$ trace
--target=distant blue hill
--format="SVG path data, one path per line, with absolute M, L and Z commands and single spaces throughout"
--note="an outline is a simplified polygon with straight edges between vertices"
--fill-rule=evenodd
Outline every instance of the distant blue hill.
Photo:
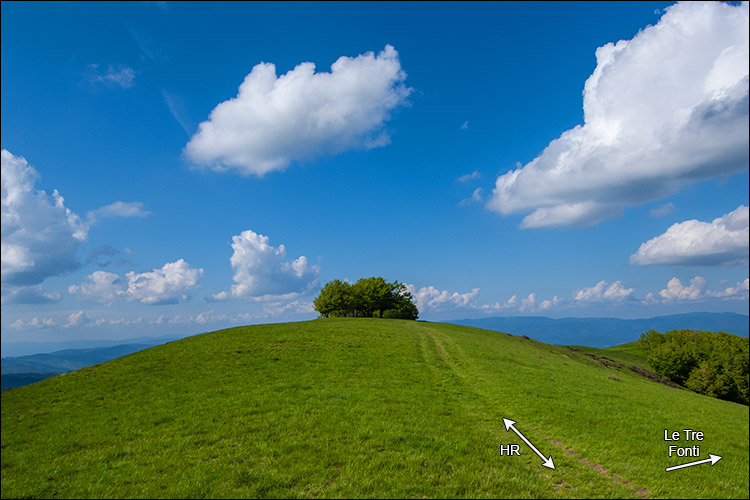
M 17 357 L 5 357 L 0 360 L 0 386 L 3 390 L 36 382 L 53 376 L 117 358 L 152 346 L 145 344 L 125 344 L 109 347 L 81 349 L 66 349 L 51 353 L 43 353 Z
M 29 384 L 64 373 L 111 360 L 137 351 L 183 338 L 187 335 L 182 336 L 142 337 L 123 340 L 89 340 L 58 342 L 27 342 L 7 343 L 2 345 L 3 356 L 0 360 L 0 389 L 4 390 Z
M 0 373 L 4 375 L 8 374 L 31 373 L 63 373 L 110 360 L 150 347 L 145 344 L 127 344 L 110 347 L 82 349 L 68 349 L 50 353 L 44 353 L 18 357 L 5 357 L 0 360 Z
M 2 343 L 2 357 L 16 357 L 42 353 L 51 353 L 69 349 L 87 349 L 112 347 L 120 345 L 141 344 L 151 346 L 158 345 L 183 338 L 190 335 L 183 335 L 179 336 L 149 337 L 143 337 L 115 340 L 82 340 L 66 341 L 44 342 L 16 342 Z
M 0 374 L 0 386 L 3 391 L 9 389 L 26 385 L 33 383 L 58 375 L 60 373 L 22 373 L 18 374 Z
M 749 316 L 732 313 L 688 313 L 642 319 L 592 318 L 570 318 L 554 319 L 543 317 L 495 317 L 446 321 L 449 323 L 480 328 L 518 335 L 525 335 L 535 340 L 550 344 L 565 345 L 577 345 L 601 348 L 624 344 L 639 339 L 641 334 L 652 329 L 663 333 L 670 330 L 683 329 L 721 331 L 747 337 L 750 329 Z

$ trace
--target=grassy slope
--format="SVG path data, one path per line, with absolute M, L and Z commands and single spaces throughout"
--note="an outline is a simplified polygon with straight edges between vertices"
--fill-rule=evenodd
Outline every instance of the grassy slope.
M 2 394 L 2 497 L 129 497 L 463 497 L 748 497 L 748 408 L 650 382 L 629 371 L 605 367 L 577 352 L 499 333 L 459 326 L 394 320 L 334 319 L 236 328 L 188 338 Z M 714 452 L 724 458 L 713 467 L 703 465 L 666 473 L 664 467 L 696 459 L 668 458 L 664 430 L 702 430 L 701 459 Z M 502 425 L 503 416 L 518 421 L 517 426 L 544 454 L 553 456 L 557 470 L 542 468 L 540 459 Z M 521 443 L 521 457 L 499 456 L 500 444 Z

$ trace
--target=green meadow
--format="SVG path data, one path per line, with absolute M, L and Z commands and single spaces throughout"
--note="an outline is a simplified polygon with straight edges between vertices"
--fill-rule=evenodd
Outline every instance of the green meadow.
M 77 497 L 199 498 L 203 497 L 472 498 L 748 498 L 748 407 L 656 383 L 626 367 L 644 361 L 635 344 L 606 349 L 553 346 L 516 336 L 455 325 L 398 320 L 345 318 L 234 328 L 191 337 L 2 393 L 2 498 Z M 556 469 L 548 469 L 522 440 L 503 426 L 503 417 L 517 421 L 516 426 L 545 456 L 552 455 Z M 664 442 L 664 431 L 703 431 L 704 439 L 698 442 Z M 700 446 L 700 457 L 668 457 L 668 445 Z M 709 453 L 723 457 L 716 465 L 704 464 L 668 472 L 665 467 L 707 458 Z M 520 456 L 501 455 L 501 445 L 520 444 Z

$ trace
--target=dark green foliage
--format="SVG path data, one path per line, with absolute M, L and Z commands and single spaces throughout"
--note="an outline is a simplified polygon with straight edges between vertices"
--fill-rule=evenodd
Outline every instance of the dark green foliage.
M 656 373 L 701 394 L 748 405 L 749 363 L 748 339 L 723 332 L 717 332 L 685 330 L 675 330 L 663 334 L 652 330 L 641 335 L 641 343 L 648 356 L 648 362 Z
M 383 312 L 383 318 L 416 320 L 418 317 L 418 311 L 416 305 L 412 302 L 410 293 L 406 291 L 405 295 L 400 295 L 398 298 L 398 303 L 392 308 Z
M 418 313 L 416 306 L 412 303 L 412 296 L 406 289 L 406 285 L 396 281 L 392 283 L 387 282 L 381 277 L 371 277 L 358 280 L 353 286 L 337 279 L 327 283 L 313 302 L 314 309 L 324 318 L 331 317 L 371 317 L 376 316 L 395 319 L 417 319 Z

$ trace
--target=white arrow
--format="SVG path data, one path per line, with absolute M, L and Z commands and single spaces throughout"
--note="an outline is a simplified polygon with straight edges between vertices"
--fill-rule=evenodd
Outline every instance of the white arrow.
M 678 469 L 692 466 L 710 462 L 712 466 L 723 457 L 717 455 L 709 454 L 710 458 L 693 462 L 688 463 L 674 466 L 666 468 L 666 471 L 669 471 Z
M 502 418 L 506 427 L 506 431 L 511 429 L 533 450 L 538 456 L 544 460 L 544 462 L 542 465 L 551 469 L 555 469 L 555 467 L 551 456 L 546 457 L 524 436 L 514 427 L 515 421 L 506 418 Z

